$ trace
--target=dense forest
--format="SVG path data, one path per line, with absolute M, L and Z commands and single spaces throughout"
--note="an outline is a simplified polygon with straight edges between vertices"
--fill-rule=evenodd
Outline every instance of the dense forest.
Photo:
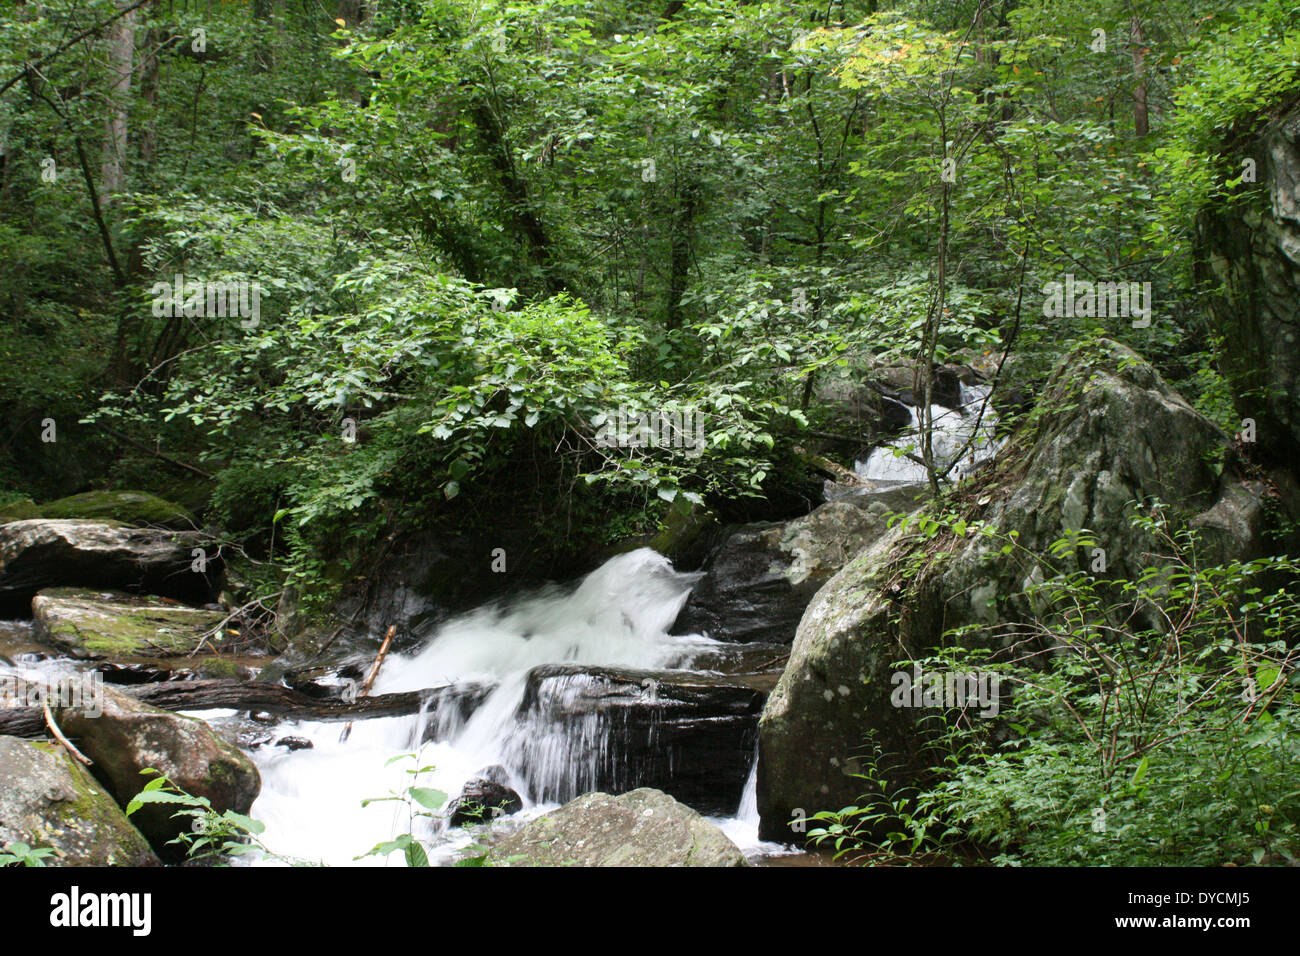
M 1291 0 L 654 0 L 49 0 L 0 3 L 0 682 L 0 765 L 9 779 L 69 779 L 86 832 L 18 785 L 0 797 L 0 864 L 289 861 L 444 863 L 777 863 L 972 865 L 1295 865 L 1300 854 L 1300 582 L 1300 11 Z M 75 672 L 97 698 L 42 707 L 31 689 Z M 167 719 L 186 755 L 162 759 L 142 728 Z M 641 809 L 681 821 L 693 839 L 636 829 Z M 549 841 L 599 817 L 610 845 Z M 110 792 L 106 811 L 87 812 L 95 780 Z M 415 750 L 410 778 L 381 769 Z

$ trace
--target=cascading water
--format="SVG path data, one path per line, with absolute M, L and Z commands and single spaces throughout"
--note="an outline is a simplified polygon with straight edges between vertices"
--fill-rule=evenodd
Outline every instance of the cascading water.
M 530 670 L 540 665 L 569 664 L 630 669 L 685 669 L 717 655 L 718 642 L 699 636 L 667 633 L 699 575 L 674 572 L 668 560 L 646 548 L 612 558 L 569 592 L 553 589 L 517 600 L 504 607 L 484 607 L 443 624 L 419 653 L 389 656 L 374 688 L 375 695 L 451 684 L 491 688 L 466 721 L 453 708 L 430 721 L 427 715 L 358 721 L 347 743 L 341 743 L 338 723 L 284 723 L 276 731 L 310 739 L 315 747 L 289 753 L 274 747 L 254 752 L 264 783 L 251 815 L 267 825 L 263 840 L 273 851 L 288 857 L 343 865 L 410 826 L 403 803 L 361 803 L 408 787 L 415 761 L 393 759 L 419 749 L 418 765 L 435 767 L 417 783 L 455 796 L 467 780 L 491 764 L 507 767 L 511 786 L 534 803 L 525 815 L 590 789 L 602 763 L 612 759 L 608 730 L 596 715 L 570 713 L 584 687 L 582 675 L 558 675 L 532 687 L 530 704 L 521 715 Z M 472 840 L 471 834 L 416 820 L 415 835 L 434 844 L 432 860 L 448 859 Z M 752 807 L 746 819 L 719 821 L 744 850 L 757 850 L 757 815 Z M 656 690 L 649 680 L 642 693 L 652 704 Z
M 997 418 L 991 407 L 985 408 L 982 418 L 979 411 L 991 393 L 991 387 L 986 385 L 970 386 L 960 385 L 960 409 L 951 409 L 938 405 L 930 405 L 932 429 L 931 437 L 934 459 L 941 468 L 958 461 L 948 476 L 954 480 L 963 477 L 979 464 L 993 457 L 999 446 L 994 433 Z M 911 422 L 904 434 L 891 446 L 877 447 L 866 460 L 854 463 L 857 475 L 874 482 L 922 483 L 928 480 L 924 465 L 896 453 L 894 448 L 907 448 L 910 444 L 912 453 L 920 458 L 920 419 L 916 410 L 909 408 Z

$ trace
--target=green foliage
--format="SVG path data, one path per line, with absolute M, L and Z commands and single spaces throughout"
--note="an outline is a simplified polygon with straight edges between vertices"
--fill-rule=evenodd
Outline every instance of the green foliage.
M 948 633 L 952 644 L 921 662 L 925 669 L 991 673 L 1015 689 L 997 721 L 974 721 L 961 712 L 943 714 L 929 730 L 934 777 L 919 787 L 888 788 L 877 759 L 862 776 L 870 786 L 862 805 L 819 814 L 810 838 L 862 859 L 894 859 L 937 849 L 1007 865 L 1199 865 L 1293 863 L 1300 852 L 1300 797 L 1293 776 L 1300 711 L 1295 652 L 1288 639 L 1300 629 L 1300 602 L 1294 589 L 1300 563 L 1282 556 L 1208 566 L 1198 560 L 1195 535 L 1172 529 L 1158 507 L 1133 519 L 1159 550 L 1135 580 L 1112 579 L 1070 567 L 1069 557 L 1096 544 L 1086 532 L 1063 537 L 1050 550 L 1065 568 L 1025 590 L 1033 618 L 993 629 L 970 627 Z M 1038 561 L 1009 537 L 1003 554 Z
M 51 848 L 32 848 L 29 844 L 19 841 L 13 841 L 0 848 L 0 868 L 13 866 L 32 867 L 44 867 L 46 859 L 55 855 L 55 850 Z
M 191 825 L 168 843 L 184 847 L 187 859 L 217 865 L 233 857 L 258 851 L 275 857 L 257 838 L 266 829 L 263 823 L 231 810 L 219 812 L 214 809 L 209 798 L 191 794 L 173 783 L 157 770 L 147 769 L 140 772 L 153 777 L 126 805 L 126 815 L 131 816 L 146 805 L 161 804 L 178 807 L 172 818 L 188 818 Z
M 1300 10 L 1285 0 L 1263 0 L 1224 10 L 1212 27 L 1184 53 L 1189 65 L 1185 79 L 1174 93 L 1178 108 L 1165 143 L 1152 151 L 1162 178 L 1161 216 L 1154 225 L 1175 241 L 1187 236 L 1197 212 L 1212 203 L 1222 206 L 1250 195 L 1258 188 L 1243 182 L 1245 159 L 1262 163 L 1263 158 L 1244 151 L 1249 136 L 1257 133 L 1282 109 L 1294 103 L 1300 88 L 1295 66 L 1300 52 Z M 1254 181 L 1263 182 L 1262 164 Z
M 417 765 L 413 768 L 407 768 L 404 772 L 413 778 L 407 786 L 384 797 L 367 799 L 362 802 L 363 807 L 378 802 L 398 802 L 407 809 L 407 832 L 398 835 L 392 840 L 382 842 L 366 853 L 355 858 L 360 859 L 371 856 L 386 857 L 394 852 L 401 852 L 408 867 L 426 867 L 430 865 L 426 847 L 414 834 L 417 820 L 434 818 L 447 801 L 447 794 L 432 788 L 418 786 L 419 777 L 432 771 L 434 766 L 420 766 L 420 753 L 407 753 L 391 758 L 384 766 L 409 759 Z

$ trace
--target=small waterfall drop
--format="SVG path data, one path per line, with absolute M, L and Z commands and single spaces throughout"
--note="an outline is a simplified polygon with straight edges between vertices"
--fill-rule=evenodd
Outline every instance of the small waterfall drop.
M 526 800 L 525 817 L 591 789 L 599 771 L 619 766 L 608 724 L 581 704 L 600 692 L 584 669 L 687 670 L 719 645 L 706 637 L 668 633 L 699 575 L 676 572 L 666 558 L 646 548 L 612 558 L 571 590 L 553 587 L 504 604 L 479 608 L 444 623 L 422 649 L 407 655 L 389 655 L 372 692 L 379 694 L 447 685 L 490 687 L 483 701 L 463 720 L 457 712 L 357 721 L 350 740 L 340 743 L 337 723 L 284 723 L 278 731 L 312 739 L 315 748 L 289 753 L 273 747 L 255 751 L 264 786 L 251 814 L 268 825 L 263 839 L 272 850 L 290 857 L 341 865 L 408 828 L 405 805 L 395 802 L 360 804 L 411 784 L 415 761 L 393 758 L 419 750 L 418 765 L 433 768 L 417 785 L 435 787 L 453 798 L 475 773 L 492 764 L 507 768 L 511 784 Z M 445 862 L 473 840 L 468 831 L 442 831 L 440 822 L 416 820 L 415 835 L 434 844 L 431 860 Z M 740 819 L 718 821 L 743 850 L 758 848 L 752 768 Z M 529 686 L 529 671 L 541 665 L 584 665 L 570 673 L 561 667 Z M 654 707 L 659 689 L 653 679 L 640 684 L 640 701 Z M 383 863 L 373 856 L 356 862 Z
M 991 406 L 985 408 L 981 419 L 980 410 L 991 393 L 989 385 L 960 386 L 960 409 L 951 409 L 938 405 L 931 405 L 932 449 L 936 463 L 944 468 L 962 456 L 948 476 L 954 480 L 962 478 L 978 465 L 994 456 L 1000 445 L 993 433 L 998 419 Z M 920 419 L 915 408 L 910 408 L 911 422 L 902 435 L 890 446 L 882 446 L 873 450 L 866 460 L 855 463 L 855 471 L 859 476 L 872 482 L 895 483 L 924 483 L 927 479 L 925 467 L 918 462 L 894 453 L 894 449 L 914 446 L 910 453 L 920 458 Z

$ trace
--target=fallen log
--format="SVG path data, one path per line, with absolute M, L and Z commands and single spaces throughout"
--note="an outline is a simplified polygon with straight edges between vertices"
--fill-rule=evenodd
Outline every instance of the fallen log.
M 822 456 L 810 453 L 801 446 L 794 446 L 793 451 L 797 457 L 821 471 L 832 476 L 837 482 L 856 486 L 870 484 L 856 473 Z
M 419 712 L 426 703 L 430 715 L 445 706 L 473 709 L 490 690 L 484 685 L 452 685 L 360 698 L 350 702 L 336 698 L 317 698 L 281 685 L 225 679 L 186 681 L 170 681 L 114 687 L 119 691 L 151 705 L 170 711 L 198 711 L 218 709 L 232 709 L 240 711 L 265 711 L 282 718 L 327 721 L 338 721 L 408 715 Z M 28 738 L 43 738 L 49 734 L 41 707 L 0 708 L 0 734 Z

